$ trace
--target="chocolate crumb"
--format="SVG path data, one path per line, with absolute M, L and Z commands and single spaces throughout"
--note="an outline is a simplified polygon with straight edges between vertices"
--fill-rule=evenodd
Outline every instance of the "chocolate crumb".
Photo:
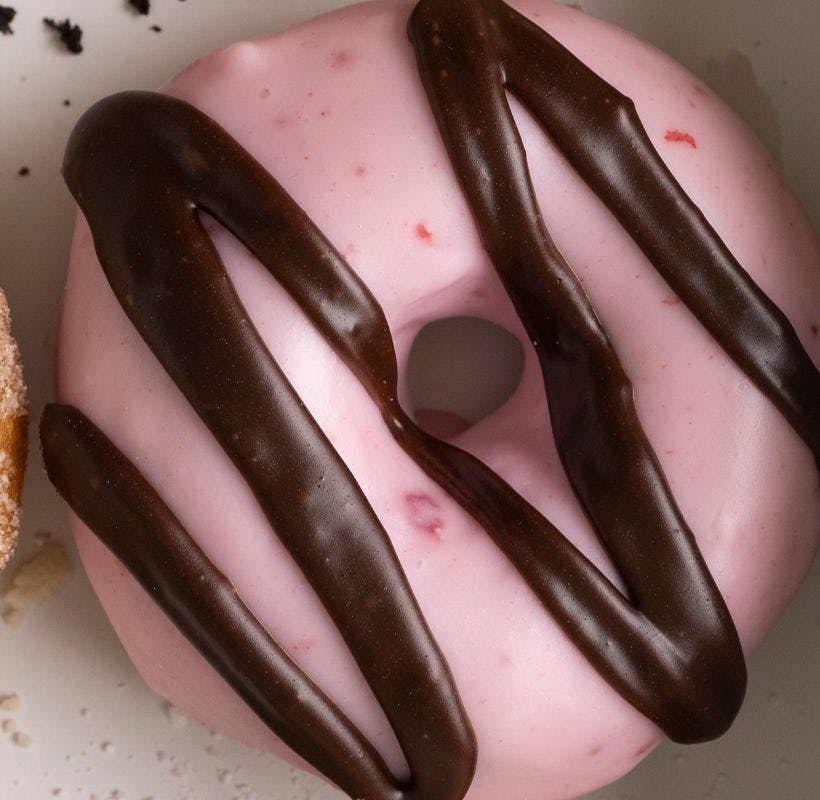
M 27 166 L 22 166 L 18 171 L 18 176 L 24 177 L 29 175 L 30 173 L 30 168 Z
M 67 107 L 70 106 L 71 106 L 71 100 L 67 98 L 63 100 L 62 104 Z
M 68 18 L 61 22 L 55 20 L 50 18 L 44 18 L 43 22 L 50 28 L 58 33 L 60 40 L 72 54 L 79 54 L 83 51 L 83 47 L 81 43 L 83 32 L 81 28 L 77 25 L 72 25 Z
M 10 26 L 10 24 L 16 15 L 16 10 L 13 8 L 5 6 L 0 6 L 0 33 L 7 35 L 13 34 L 13 30 Z
M 148 15 L 150 11 L 150 0 L 128 0 L 128 4 L 138 13 L 142 15 Z
M 157 33 L 161 33 L 162 31 L 162 27 L 158 25 L 151 25 L 151 30 Z

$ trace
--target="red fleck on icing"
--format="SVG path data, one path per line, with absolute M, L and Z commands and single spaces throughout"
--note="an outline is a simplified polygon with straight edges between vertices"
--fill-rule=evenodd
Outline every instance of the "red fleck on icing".
M 261 99 L 265 99 L 269 97 L 271 93 L 270 89 L 266 87 L 261 90 L 259 95 Z
M 291 648 L 291 651 L 295 653 L 301 652 L 303 653 L 310 652 L 316 644 L 315 640 L 311 639 L 303 639 L 294 643 Z
M 601 754 L 603 750 L 602 745 L 597 745 L 589 750 L 588 755 L 590 757 L 595 757 Z
M 651 750 L 652 750 L 654 746 L 654 742 L 650 742 L 645 745 L 635 752 L 635 757 L 639 758 L 647 754 Z
M 329 63 L 332 68 L 336 69 L 343 68 L 351 64 L 354 59 L 352 54 L 348 51 L 344 50 L 331 51 Z
M 408 508 L 410 521 L 418 530 L 438 540 L 442 539 L 441 530 L 444 524 L 438 513 L 439 507 L 438 503 L 426 493 L 409 493 L 404 496 L 404 500 Z
M 366 165 L 360 164 L 354 168 L 354 174 L 358 177 L 364 177 L 367 171 Z
M 285 127 L 290 123 L 290 119 L 287 114 L 283 113 L 278 113 L 274 118 L 274 124 L 278 127 Z
M 673 306 L 677 305 L 681 303 L 681 299 L 675 294 L 670 294 L 663 298 L 662 303 L 668 306 Z
M 428 229 L 424 223 L 420 222 L 414 227 L 415 234 L 418 238 L 428 242 L 431 242 L 433 238 L 432 232 Z
M 697 149 L 697 143 L 694 137 L 690 133 L 677 130 L 668 130 L 665 136 L 666 141 L 677 143 L 685 143 L 690 145 L 693 149 Z
M 812 335 L 816 337 L 820 332 L 820 326 L 819 328 L 817 324 L 812 324 L 811 327 L 811 331 Z
M 709 92 L 705 87 L 700 84 L 694 84 L 693 88 L 696 93 L 702 96 L 708 96 Z

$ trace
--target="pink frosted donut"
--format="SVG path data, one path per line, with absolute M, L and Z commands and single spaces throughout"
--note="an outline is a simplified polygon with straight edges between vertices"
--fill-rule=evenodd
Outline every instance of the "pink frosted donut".
M 409 408 L 406 365 L 413 340 L 430 321 L 465 316 L 488 320 L 517 336 L 525 351 L 522 383 L 502 407 L 451 440 L 501 475 L 620 587 L 621 581 L 568 484 L 553 442 L 537 355 L 484 249 L 435 123 L 406 30 L 411 4 L 378 2 L 354 6 L 268 38 L 234 45 L 197 61 L 164 88 L 212 117 L 278 180 L 346 259 L 383 308 L 396 346 L 402 403 Z M 561 800 L 589 791 L 624 774 L 653 749 L 663 736 L 591 667 L 475 520 L 400 450 L 365 391 L 281 287 L 223 227 L 204 219 L 245 308 L 275 359 L 355 477 L 387 532 L 436 640 L 447 660 L 478 741 L 478 763 L 468 800 Z M 769 400 L 749 381 L 668 287 L 638 247 L 517 102 L 512 100 L 539 203 L 550 232 L 583 284 L 635 387 L 639 418 L 731 613 L 746 653 L 755 647 L 794 595 L 820 543 L 820 499 L 813 455 Z M 407 769 L 394 735 L 326 612 L 269 526 L 243 479 L 130 323 L 105 280 L 87 224 L 81 217 L 76 230 L 62 316 L 58 364 L 58 400 L 83 410 L 140 470 L 270 633 L 381 751 L 396 775 Z M 678 64 L 621 30 L 548 0 L 518 0 L 512 4 L 634 102 L 650 138 L 672 172 L 754 280 L 786 314 L 815 362 L 819 355 L 820 248 L 810 224 L 762 145 L 718 98 Z M 112 554 L 74 517 L 76 541 L 92 583 L 133 662 L 151 687 L 203 724 L 256 746 L 295 759 L 182 636 Z

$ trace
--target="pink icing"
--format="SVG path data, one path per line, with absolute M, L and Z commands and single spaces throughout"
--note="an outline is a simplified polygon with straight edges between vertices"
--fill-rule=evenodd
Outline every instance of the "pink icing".
M 268 39 L 235 45 L 196 62 L 165 88 L 212 115 L 280 181 L 349 260 L 383 306 L 393 332 L 401 366 L 420 327 L 437 318 L 466 315 L 482 317 L 510 330 L 526 345 L 522 385 L 503 407 L 453 440 L 492 466 L 614 579 L 613 570 L 568 488 L 551 441 L 544 394 L 536 358 L 479 242 L 425 100 L 405 30 L 409 4 L 381 2 L 349 8 Z M 240 296 L 268 346 L 362 486 L 388 532 L 437 639 L 449 661 L 479 739 L 479 765 L 469 800 L 560 800 L 594 788 L 628 771 L 660 740 L 660 733 L 610 689 L 577 652 L 476 524 L 397 448 L 365 393 L 275 283 L 229 234 L 208 222 Z M 820 542 L 820 491 L 811 455 L 782 418 L 726 357 L 666 286 L 621 228 L 513 100 L 543 213 L 556 240 L 581 277 L 633 380 L 641 419 L 750 651 L 792 598 Z M 140 468 L 265 625 L 381 749 L 397 773 L 406 769 L 391 732 L 327 616 L 266 524 L 247 487 L 126 320 L 100 270 L 85 221 L 77 225 L 63 312 L 58 365 L 59 398 L 84 410 Z M 515 3 L 634 101 L 649 133 L 670 167 L 753 277 L 789 315 L 807 348 L 819 355 L 820 248 L 810 225 L 763 147 L 724 105 L 674 62 L 624 32 L 547 0 Z M 75 519 L 78 546 L 96 591 L 137 668 L 152 687 L 203 723 L 257 746 L 290 755 L 177 632 L 105 548 Z M 668 131 L 686 132 L 698 147 L 668 139 Z

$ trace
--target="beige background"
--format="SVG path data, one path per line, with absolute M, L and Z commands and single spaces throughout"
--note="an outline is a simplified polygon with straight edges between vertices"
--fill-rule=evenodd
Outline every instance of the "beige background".
M 79 113 L 95 99 L 118 89 L 155 86 L 195 57 L 219 45 L 274 29 L 346 3 L 342 0 L 154 0 L 150 19 L 129 14 L 124 0 L 2 0 L 19 8 L 15 37 L 0 37 L 0 284 L 7 289 L 26 366 L 34 420 L 52 393 L 53 332 L 72 224 L 73 205 L 57 173 L 64 141 Z M 130 667 L 77 565 L 71 578 L 48 604 L 26 614 L 25 624 L 17 630 L 0 623 L 0 694 L 18 692 L 23 706 L 11 715 L 33 740 L 28 750 L 14 747 L 6 734 L 0 734 L 0 799 L 117 797 L 162 800 L 330 800 L 338 795 L 268 757 L 211 736 L 197 726 L 171 718 Z M 679 58 L 722 94 L 747 118 L 781 160 L 788 175 L 820 227 L 820 165 L 814 141 L 820 120 L 818 34 L 820 5 L 813 0 L 674 0 L 585 0 L 585 10 L 629 27 Z M 752 660 L 750 696 L 736 726 L 720 743 L 692 748 L 663 747 L 630 776 L 591 797 L 602 800 L 813 800 L 820 790 L 820 566 L 816 564 L 806 586 L 778 628 Z M 22 556 L 34 548 L 34 534 L 45 529 L 68 543 L 65 513 L 45 481 L 35 443 L 28 477 Z M 44 15 L 75 18 L 86 29 L 86 53 L 75 58 L 54 47 L 39 20 Z M 32 168 L 29 178 L 16 177 L 23 164 Z M 151 23 L 163 26 L 161 35 L 148 30 Z

